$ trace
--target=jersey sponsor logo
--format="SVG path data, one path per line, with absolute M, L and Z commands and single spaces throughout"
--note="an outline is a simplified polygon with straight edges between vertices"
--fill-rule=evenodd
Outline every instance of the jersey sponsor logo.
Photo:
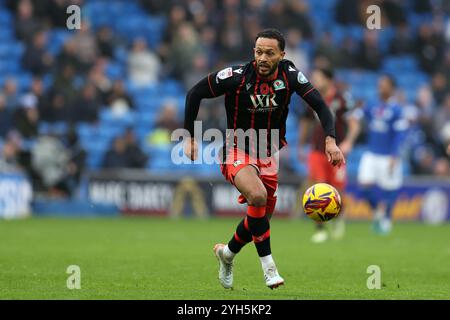
M 297 77 L 297 79 L 300 84 L 304 84 L 308 82 L 307 78 L 305 77 L 303 73 L 299 71 Z
M 275 91 L 283 89 L 285 89 L 285 85 L 283 81 L 281 80 L 277 80 L 273 83 L 274 89 Z
M 255 108 L 262 108 L 277 107 L 278 105 L 275 100 L 276 96 L 276 94 L 267 94 L 263 95 L 250 95 L 251 100 Z
M 231 67 L 229 67 L 222 70 L 217 74 L 217 79 L 215 80 L 219 79 L 223 80 L 228 78 L 232 76 L 233 72 Z

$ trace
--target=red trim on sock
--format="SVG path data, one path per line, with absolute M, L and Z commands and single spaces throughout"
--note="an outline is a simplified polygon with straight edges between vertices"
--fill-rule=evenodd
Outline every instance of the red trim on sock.
M 247 209 L 247 215 L 254 218 L 261 218 L 265 216 L 266 211 L 266 207 L 259 207 L 251 206 L 249 205 Z
M 252 236 L 254 243 L 258 243 L 261 242 L 270 237 L 270 229 L 266 231 L 263 235 L 259 236 Z

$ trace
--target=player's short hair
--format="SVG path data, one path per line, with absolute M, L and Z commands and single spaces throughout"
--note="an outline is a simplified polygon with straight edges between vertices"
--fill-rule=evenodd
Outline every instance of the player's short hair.
M 283 35 L 280 31 L 276 29 L 271 28 L 269 29 L 265 29 L 257 34 L 255 40 L 255 41 L 259 38 L 263 38 L 276 39 L 278 42 L 278 46 L 282 52 L 285 48 L 285 40 Z
M 316 70 L 322 73 L 327 79 L 332 80 L 334 79 L 334 70 L 330 68 L 324 67 L 318 67 L 320 68 L 316 68 Z
M 390 84 L 394 89 L 397 88 L 397 83 L 395 79 L 392 75 L 387 73 L 383 73 L 380 78 L 386 78 L 390 83 Z

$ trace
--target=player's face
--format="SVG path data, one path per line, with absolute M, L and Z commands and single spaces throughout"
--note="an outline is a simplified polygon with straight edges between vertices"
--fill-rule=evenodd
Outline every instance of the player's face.
M 274 39 L 266 38 L 258 38 L 255 44 L 254 53 L 256 64 L 256 68 L 259 75 L 263 77 L 268 77 L 272 75 L 276 70 L 280 61 L 283 59 L 285 52 L 281 51 L 278 45 L 278 40 Z
M 379 79 L 378 86 L 378 90 L 379 94 L 382 99 L 386 100 L 393 95 L 393 87 L 390 81 L 387 77 L 383 77 Z

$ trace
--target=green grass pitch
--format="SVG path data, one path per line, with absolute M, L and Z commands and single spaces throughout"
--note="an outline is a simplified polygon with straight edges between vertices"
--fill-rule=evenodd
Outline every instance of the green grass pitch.
M 253 244 L 246 246 L 235 259 L 235 290 L 223 290 L 217 279 L 217 262 L 211 249 L 216 242 L 227 242 L 240 218 L 200 220 L 192 219 L 171 220 L 160 218 L 31 218 L 23 220 L 0 221 L 0 299 L 367 299 L 450 299 L 450 225 L 431 226 L 414 223 L 395 224 L 393 235 L 381 237 L 370 232 L 370 223 L 348 223 L 345 239 L 317 245 L 309 242 L 313 227 L 312 222 L 304 220 L 273 220 L 271 229 L 273 253 L 281 275 L 285 278 L 286 285 L 273 291 L 264 286 L 260 264 Z M 81 290 L 69 290 L 66 286 L 68 265 L 78 265 L 81 269 Z M 381 290 L 369 290 L 366 285 L 369 265 L 378 265 L 381 269 Z

